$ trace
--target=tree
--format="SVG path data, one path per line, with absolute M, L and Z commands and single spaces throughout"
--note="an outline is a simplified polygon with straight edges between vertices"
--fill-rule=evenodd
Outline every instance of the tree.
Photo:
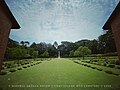
M 71 50 L 75 51 L 77 48 L 75 43 L 66 41 L 62 41 L 61 43 L 62 44 L 58 46 L 58 47 L 61 52 L 61 57 L 69 57 L 70 53 L 70 51 L 73 51 Z
M 69 56 L 72 57 L 74 56 L 74 51 L 73 50 L 71 51 L 70 52 Z
M 24 42 L 25 46 L 29 45 L 31 43 L 28 41 L 26 41 Z
M 44 57 L 49 57 L 49 53 L 46 51 L 41 55 Z
M 74 55 L 75 57 L 79 57 L 80 55 L 79 56 L 79 51 L 77 50 L 75 50 Z
M 98 50 L 98 40 L 95 39 L 90 41 L 88 46 L 87 47 L 91 50 L 92 54 L 98 54 L 99 53 Z
M 13 40 L 9 38 L 8 39 L 7 47 L 10 48 L 14 48 L 19 46 L 19 42 Z
M 38 55 L 38 51 L 33 51 L 32 53 L 32 57 L 35 61 L 35 57 L 36 59 Z
M 83 61 L 85 56 L 86 55 L 91 54 L 91 50 L 87 47 L 80 46 L 75 52 L 77 53 L 75 54 L 80 54 L 78 55 L 83 57 Z
M 35 48 L 36 47 L 36 43 L 34 42 L 33 42 L 30 47 L 31 48 Z
M 58 44 L 55 40 L 54 44 L 53 44 L 56 49 L 58 48 Z
M 114 38 L 111 30 L 108 30 L 106 33 L 98 37 L 99 42 L 98 46 L 99 50 L 99 53 L 105 54 L 104 53 L 116 52 L 116 48 Z
M 28 53 L 27 49 L 26 49 L 19 47 L 15 47 L 17 48 L 12 48 L 10 53 L 12 58 L 16 59 L 20 59 L 27 58 L 27 54 L 28 56 L 27 51 Z
M 24 45 L 24 41 L 21 41 L 20 43 L 23 47 Z

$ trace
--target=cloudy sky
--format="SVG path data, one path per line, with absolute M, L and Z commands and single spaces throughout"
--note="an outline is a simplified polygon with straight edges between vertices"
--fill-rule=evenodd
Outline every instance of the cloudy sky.
M 54 43 L 52 42 L 56 41 L 59 43 L 62 41 L 75 41 L 83 39 L 94 39 L 96 38 L 103 33 L 102 27 L 112 12 L 119 1 L 120 0 L 5 0 L 13 14 L 19 23 L 21 27 L 21 29 L 17 30 L 12 30 L 10 37 L 11 38 L 18 41 L 26 40 L 32 42 L 30 43 L 34 42 L 38 43 L 41 42 Z

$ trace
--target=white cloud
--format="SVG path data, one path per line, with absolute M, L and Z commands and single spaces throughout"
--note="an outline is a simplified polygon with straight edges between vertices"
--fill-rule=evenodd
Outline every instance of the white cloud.
M 51 42 L 55 41 L 55 40 L 59 42 L 63 40 L 67 40 L 72 41 L 79 40 L 84 38 L 93 39 L 98 37 L 102 32 L 102 27 L 105 22 L 105 20 L 109 15 L 112 11 L 116 4 L 119 0 L 74 0 L 11 0 L 6 0 L 6 1 L 10 7 L 10 8 L 14 14 L 21 26 L 21 28 L 20 30 L 16 30 L 11 32 L 11 37 L 14 38 L 14 37 L 18 40 L 28 40 L 32 42 L 33 40 L 37 42 L 45 41 L 47 42 Z

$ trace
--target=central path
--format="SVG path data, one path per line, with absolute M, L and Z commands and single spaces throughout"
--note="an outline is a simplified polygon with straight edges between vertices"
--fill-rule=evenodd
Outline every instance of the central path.
M 120 78 L 119 78 L 115 76 L 110 75 L 103 72 L 98 71 L 84 66 L 77 64 L 72 61 L 68 59 L 64 59 L 60 58 L 61 59 L 53 59 L 49 61 L 44 61 L 41 63 L 32 67 L 24 69 L 20 71 L 15 72 L 11 74 L 4 76 L 5 79 L 3 79 L 2 85 L 21 85 L 55 85 L 61 85 L 61 87 L 47 88 L 33 88 L 30 90 L 43 90 L 41 89 L 48 90 L 48 89 L 55 90 L 63 89 L 66 90 L 76 90 L 82 87 L 76 88 L 78 87 L 70 88 L 69 89 L 69 85 L 104 85 L 102 84 L 107 85 L 112 84 L 116 85 L 119 82 Z M 102 90 L 112 90 L 109 88 L 102 88 Z M 89 88 L 91 90 L 101 90 L 97 88 L 92 89 L 94 88 Z M 5 82 L 3 81 L 9 78 L 10 78 L 10 80 Z M 88 88 L 82 88 L 82 90 L 88 90 Z M 17 88 L 16 90 L 22 90 L 21 88 Z M 68 87 L 64 87 L 63 85 L 68 85 Z M 24 88 L 22 89 L 26 90 L 28 89 Z

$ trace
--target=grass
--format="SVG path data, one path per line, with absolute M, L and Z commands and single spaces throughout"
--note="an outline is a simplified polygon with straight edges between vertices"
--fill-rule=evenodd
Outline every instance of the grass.
M 1 76 L 0 77 L 0 90 L 38 90 L 75 90 L 79 89 L 82 90 L 118 90 L 120 89 L 120 85 L 119 83 L 120 81 L 120 77 L 105 73 L 106 72 L 97 71 L 99 70 L 89 68 L 85 66 L 77 64 L 72 61 L 68 59 L 53 59 L 49 61 L 45 61 L 40 64 L 32 66 L 33 67 L 26 68 L 22 70 L 20 70 L 16 72 Z M 19 87 L 15 87 L 16 86 L 14 85 L 19 85 Z M 95 86 L 96 84 L 96 88 Z M 15 86 L 13 87 L 11 86 Z M 101 86 L 103 87 L 100 87 Z M 112 87 L 109 87 L 110 86 Z
M 102 71 L 112 71 L 113 73 L 120 74 L 120 70 L 115 68 L 108 67 L 104 66 L 101 66 L 93 64 L 82 62 L 78 60 L 76 62 L 78 61 L 78 63 L 85 64 L 95 67 L 102 69 L 104 70 Z

